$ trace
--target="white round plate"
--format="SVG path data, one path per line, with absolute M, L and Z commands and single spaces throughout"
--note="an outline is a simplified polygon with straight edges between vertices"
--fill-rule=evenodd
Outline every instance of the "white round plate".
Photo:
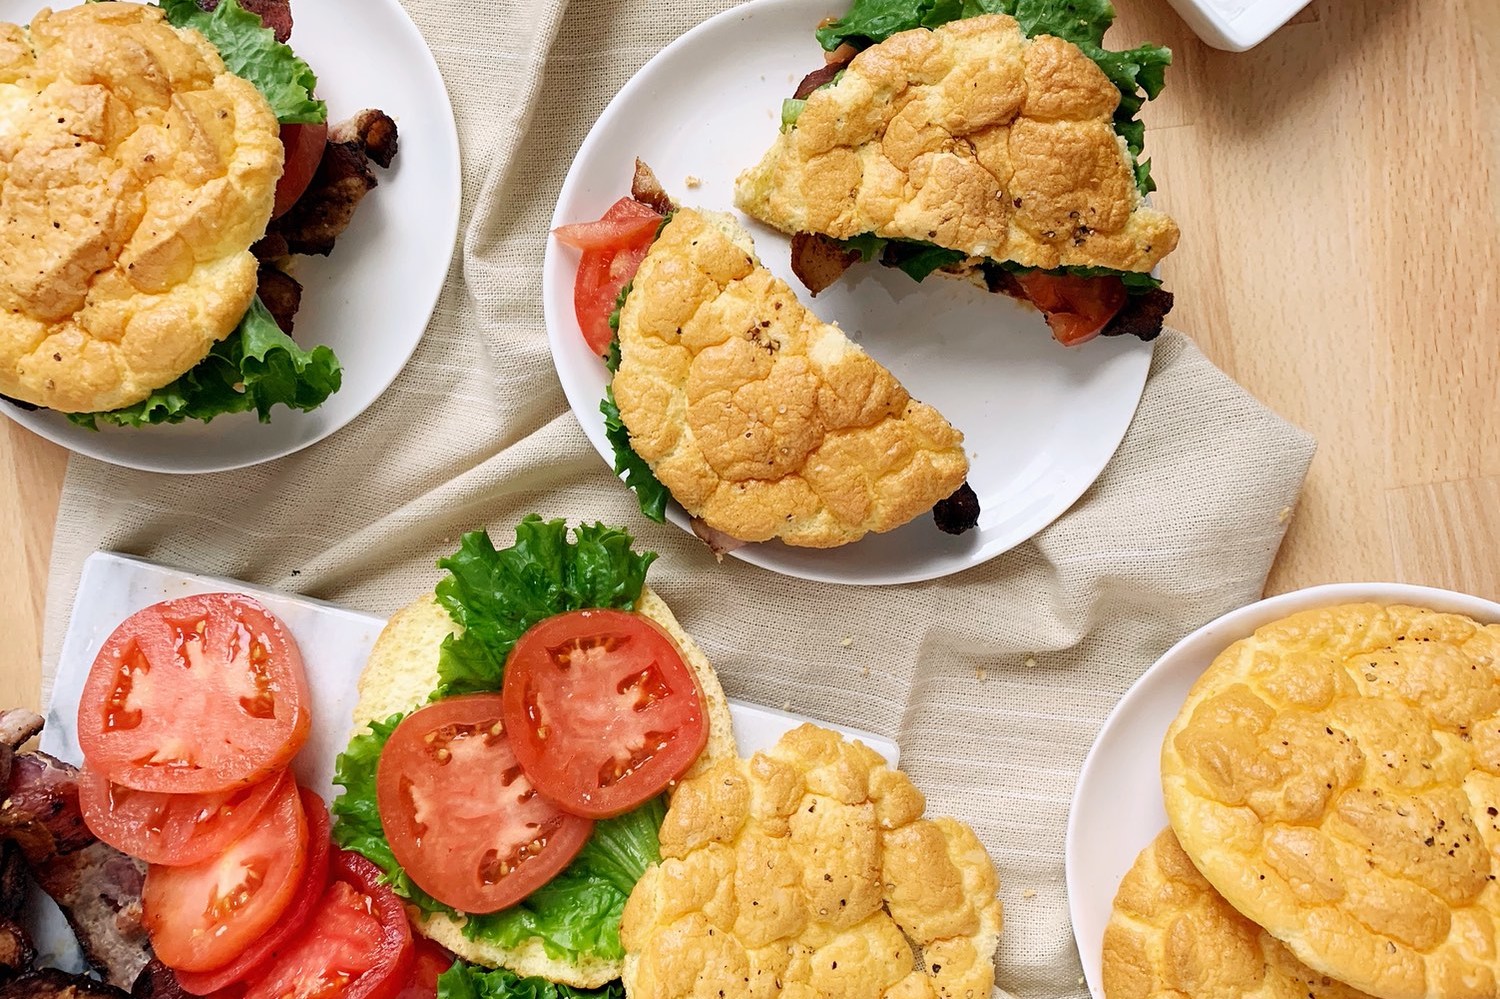
M 749 223 L 759 257 L 826 320 L 834 321 L 896 374 L 914 396 L 932 403 L 965 434 L 971 461 L 970 481 L 983 507 L 978 529 L 958 538 L 942 534 L 926 516 L 895 531 L 832 550 L 796 549 L 777 542 L 741 547 L 733 556 L 791 576 L 848 584 L 894 584 L 944 576 L 990 560 L 1030 537 L 1066 511 L 1100 474 L 1124 435 L 1143 389 L 1153 347 L 1133 338 L 1098 339 L 1075 351 L 1056 345 L 1039 313 L 967 283 L 935 276 L 920 284 L 893 269 L 861 264 L 813 302 L 790 270 L 788 238 L 765 226 Z M 754 0 L 724 12 L 683 35 L 646 64 L 615 97 L 585 140 L 562 188 L 553 225 L 595 219 L 628 190 L 635 156 L 650 164 L 674 200 L 686 205 L 731 211 L 735 176 L 758 161 L 777 135 L 781 104 L 807 72 L 824 64 L 812 31 L 831 10 L 826 0 Z M 543 301 L 554 360 L 570 405 L 596 449 L 613 463 L 599 408 L 606 384 L 605 368 L 580 337 L 572 302 L 577 253 L 549 239 L 545 257 Z M 687 530 L 687 515 L 673 504 L 670 519 Z
M 252 412 L 222 416 L 207 424 L 196 422 L 140 428 L 84 429 L 49 411 L 29 412 L 0 401 L 0 412 L 45 438 L 86 456 L 128 467 L 164 473 L 205 473 L 244 467 L 285 456 L 320 441 L 355 419 L 385 391 L 407 362 L 424 333 L 442 287 L 457 239 L 461 188 L 457 132 L 447 92 L 429 49 L 397 0 L 305 0 L 293 4 L 294 28 L 290 44 L 318 75 L 317 95 L 328 103 L 330 123 L 340 121 L 365 108 L 381 108 L 398 123 L 400 150 L 390 170 L 373 167 L 380 185 L 366 197 L 330 257 L 298 256 L 295 274 L 305 289 L 293 336 L 302 345 L 326 344 L 334 350 L 344 368 L 342 389 L 308 414 L 276 406 L 267 425 Z M 0 19 L 23 20 L 36 8 L 4 0 Z
M 1066 834 L 1065 858 L 1070 917 L 1091 994 L 1102 998 L 1101 959 L 1104 932 L 1120 882 L 1141 852 L 1168 825 L 1160 781 L 1160 745 L 1195 682 L 1222 650 L 1268 623 L 1307 609 L 1353 602 L 1402 603 L 1468 616 L 1486 623 L 1500 622 L 1500 603 L 1441 589 L 1396 583 L 1350 583 L 1317 586 L 1273 597 L 1230 612 L 1190 634 L 1167 651 L 1127 692 L 1107 719 L 1087 757 L 1076 786 Z

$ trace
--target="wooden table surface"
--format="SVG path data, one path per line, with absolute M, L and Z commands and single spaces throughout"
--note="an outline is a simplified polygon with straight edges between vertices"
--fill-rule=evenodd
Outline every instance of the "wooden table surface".
M 1277 34 L 1249 53 L 1223 53 L 1201 44 L 1163 0 L 1115 0 L 1121 14 L 1110 40 L 1120 46 L 1148 38 L 1170 45 L 1176 54 L 1166 93 L 1148 108 L 1148 148 L 1161 189 L 1156 199 L 1183 227 L 1182 245 L 1164 267 L 1167 286 L 1178 294 L 1172 323 L 1192 334 L 1211 358 L 1265 403 L 1317 436 L 1320 448 L 1267 590 L 1274 592 L 1335 580 L 1391 579 L 1445 586 L 1500 600 L 1500 135 L 1500 3 L 1484 0 L 1317 0 Z M 0 557 L 10 598 L 0 602 L 0 633 L 5 637 L 0 706 L 35 703 L 39 691 L 41 626 L 48 559 L 65 462 L 63 451 L 0 419 Z

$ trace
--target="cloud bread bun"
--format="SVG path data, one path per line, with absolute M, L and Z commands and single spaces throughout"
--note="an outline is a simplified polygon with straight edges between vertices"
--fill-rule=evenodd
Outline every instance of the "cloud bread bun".
M 994 984 L 993 956 L 1003 924 L 992 861 L 969 826 L 950 818 L 924 819 L 925 799 L 908 779 L 867 746 L 806 723 L 749 760 L 728 758 L 680 786 L 661 830 L 662 863 L 647 870 L 628 900 L 621 925 L 626 994 L 639 999 L 783 997 L 809 999 L 817 996 L 988 999 Z
M 855 55 L 839 82 L 810 94 L 795 127 L 782 132 L 758 165 L 742 173 L 736 183 L 735 204 L 753 217 L 786 232 L 810 231 L 842 239 L 865 233 L 930 242 L 977 257 L 1008 260 L 1031 267 L 1092 266 L 1147 272 L 1176 247 L 1180 233 L 1172 218 L 1143 204 L 1126 147 L 1111 124 L 1121 94 L 1098 66 L 1073 44 L 1045 34 L 1029 40 L 1012 17 L 996 14 L 955 21 L 933 30 L 904 31 Z
M 1229 905 L 1197 871 L 1169 828 L 1142 852 L 1120 885 L 1104 937 L 1102 970 L 1105 999 L 1372 999 L 1368 995 L 1301 964 L 1286 947 Z
M 132 405 L 189 370 L 238 325 L 255 293 L 257 264 L 248 247 L 265 232 L 284 158 L 276 117 L 254 85 L 228 72 L 216 49 L 196 31 L 174 29 L 156 7 L 133 3 L 98 3 L 36 14 L 28 29 L 0 24 L 0 257 L 0 394 L 68 413 L 106 411 Z
M 1474 999 L 1497 996 L 1500 914 L 1500 626 L 1408 606 L 1357 604 L 1306 611 L 1268 625 L 1224 651 L 1197 682 L 1163 742 L 1162 769 L 1167 815 L 1187 855 L 1231 905 L 1285 943 L 1302 963 L 1382 999 Z
M 355 735 L 367 730 L 370 722 L 411 711 L 427 703 L 429 695 L 439 685 L 438 656 L 445 638 L 462 630 L 432 596 L 424 597 L 397 612 L 379 635 L 358 683 L 358 701 L 354 710 Z M 597 988 L 621 976 L 621 962 L 586 956 L 575 961 L 549 957 L 539 940 L 534 938 L 511 950 L 464 937 L 461 922 L 445 915 L 425 916 L 415 909 L 407 910 L 415 929 L 468 961 L 491 967 L 507 967 L 524 976 L 533 975 L 578 988 Z M 711 769 L 719 760 L 734 758 L 736 752 L 728 703 L 710 664 L 658 595 L 646 588 L 636 609 L 670 634 L 688 666 L 693 670 L 704 698 L 710 733 L 706 748 L 684 779 Z
M 956 491 L 969 472 L 960 434 L 930 406 L 913 400 L 893 375 L 834 326 L 823 322 L 802 306 L 790 288 L 758 263 L 748 235 L 729 215 L 681 209 L 662 230 L 636 274 L 619 321 L 621 360 L 612 388 L 633 447 L 682 506 L 713 529 L 743 541 L 781 540 L 795 546 L 825 548 L 853 542 L 868 533 L 889 531 L 926 512 Z

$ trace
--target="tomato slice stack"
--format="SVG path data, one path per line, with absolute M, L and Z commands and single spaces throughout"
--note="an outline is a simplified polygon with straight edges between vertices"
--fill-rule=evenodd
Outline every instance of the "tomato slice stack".
M 657 796 L 691 766 L 705 746 L 708 732 L 703 699 L 695 678 L 670 637 L 647 618 L 625 611 L 599 609 L 569 612 L 543 620 L 521 636 L 507 659 L 502 694 L 477 694 L 441 700 L 407 716 L 390 735 L 377 767 L 377 804 L 393 854 L 416 884 L 435 898 L 464 912 L 489 913 L 517 903 L 561 871 L 587 843 L 594 820 L 622 814 Z
M 99 839 L 149 863 L 143 899 L 144 921 L 156 953 L 190 994 L 287 999 L 393 999 L 408 983 L 414 955 L 410 929 L 400 902 L 365 858 L 331 850 L 329 813 L 319 797 L 298 785 L 287 767 L 306 740 L 311 721 L 301 652 L 283 624 L 261 605 L 241 595 L 218 592 L 155 604 L 129 617 L 106 641 L 90 671 L 79 705 L 79 738 L 86 761 L 80 777 L 80 804 L 86 824 Z
M 630 280 L 647 254 L 664 217 L 649 207 L 629 197 L 618 199 L 597 221 L 564 225 L 552 231 L 559 241 L 581 251 L 575 286 L 575 315 L 587 343 L 596 354 L 605 354 L 615 333 L 608 321 L 623 288 Z

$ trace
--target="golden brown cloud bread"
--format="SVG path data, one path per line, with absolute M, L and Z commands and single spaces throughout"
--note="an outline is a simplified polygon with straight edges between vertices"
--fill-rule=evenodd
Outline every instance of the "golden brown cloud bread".
M 353 714 L 356 735 L 366 730 L 371 722 L 410 712 L 423 705 L 440 682 L 438 670 L 439 653 L 445 638 L 463 630 L 430 594 L 394 613 L 377 639 L 358 682 L 358 700 Z M 465 937 L 462 922 L 443 914 L 424 914 L 414 907 L 407 909 L 414 928 L 466 960 L 489 967 L 507 967 L 524 976 L 534 975 L 579 988 L 597 988 L 621 976 L 621 961 L 588 955 L 575 960 L 548 956 L 540 938 L 529 938 L 512 949 Z M 664 600 L 645 587 L 635 609 L 670 634 L 686 664 L 692 669 L 704 699 L 710 735 L 703 753 L 687 774 L 689 778 L 736 754 L 729 704 L 706 656 L 680 626 Z
M 924 819 L 925 799 L 902 773 L 888 768 L 878 753 L 808 723 L 785 735 L 774 748 L 746 760 L 725 760 L 679 787 L 661 830 L 662 864 L 648 869 L 627 902 L 621 929 L 626 994 L 643 999 L 742 999 L 746 997 L 945 997 L 987 999 L 993 987 L 993 956 L 1003 921 L 993 864 L 970 828 L 950 818 Z
M 0 24 L 0 296 L 0 394 L 63 411 L 106 411 L 134 404 L 187 371 L 239 323 L 255 293 L 257 266 L 247 248 L 264 233 L 283 164 L 278 122 L 255 86 L 227 72 L 217 50 L 198 33 L 171 28 L 157 7 L 128 3 L 100 3 L 35 14 L 28 30 Z
M 1102 968 L 1105 999 L 1372 999 L 1368 995 L 1302 965 L 1287 948 L 1230 906 L 1201 875 L 1182 849 L 1169 828 L 1142 852 L 1120 885 L 1104 938 Z
M 1120 95 L 1097 64 L 1071 43 L 1046 35 L 1029 40 L 1013 18 L 988 15 L 898 34 L 857 54 L 838 83 L 811 93 L 795 127 L 782 132 L 759 164 L 739 175 L 734 200 L 743 211 L 786 232 L 812 231 L 843 239 L 865 233 L 930 242 L 979 257 L 1013 261 L 1039 269 L 1081 265 L 1147 272 L 1176 247 L 1180 231 L 1170 217 L 1143 204 L 1126 149 L 1111 123 Z
M 1383 999 L 1475 999 L 1497 995 L 1496 928 L 1500 915 L 1500 626 L 1412 607 L 1359 604 L 1303 612 L 1264 627 L 1220 655 L 1195 685 L 1162 746 L 1163 783 L 1168 814 L 1184 849 L 1215 888 L 1238 910 L 1282 941 L 1307 965 Z
M 758 264 L 747 234 L 726 215 L 682 209 L 666 225 L 637 272 L 618 325 L 622 360 L 612 388 L 633 447 L 680 504 L 714 529 L 748 542 L 779 538 L 791 545 L 820 548 L 850 543 L 870 532 L 886 532 L 928 511 L 962 485 L 969 469 L 960 434 L 931 407 L 911 399 L 893 375 L 832 325 L 821 321 L 802 305 L 787 285 Z

